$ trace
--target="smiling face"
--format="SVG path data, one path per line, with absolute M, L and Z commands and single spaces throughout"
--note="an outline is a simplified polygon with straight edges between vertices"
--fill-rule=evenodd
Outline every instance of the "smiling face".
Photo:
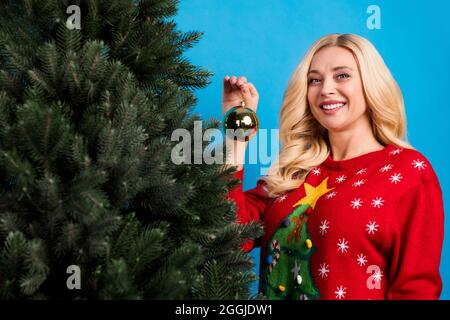
M 347 49 L 340 47 L 334 46 L 320 49 L 313 57 L 308 75 L 308 100 L 310 107 L 312 113 L 319 123 L 330 132 L 334 131 L 338 132 L 358 127 L 359 124 L 369 125 L 366 102 L 361 79 L 357 63 L 352 53 Z

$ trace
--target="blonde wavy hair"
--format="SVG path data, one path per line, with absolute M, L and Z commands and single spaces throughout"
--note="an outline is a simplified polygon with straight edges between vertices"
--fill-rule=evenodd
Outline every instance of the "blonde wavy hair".
M 321 126 L 311 113 L 307 97 L 308 83 L 307 75 L 313 57 L 321 48 L 336 46 L 342 47 L 351 51 L 358 65 L 374 136 L 382 145 L 393 144 L 401 147 L 412 148 L 406 140 L 406 118 L 403 97 L 400 89 L 375 47 L 366 39 L 360 36 L 352 34 L 331 34 L 321 38 L 312 45 L 296 68 L 289 81 L 285 91 L 280 112 L 280 142 L 281 146 L 279 157 L 268 170 L 267 175 L 260 178 L 267 183 L 265 188 L 270 197 L 275 197 L 300 186 L 311 169 L 325 161 L 330 152 L 330 146 L 326 129 Z

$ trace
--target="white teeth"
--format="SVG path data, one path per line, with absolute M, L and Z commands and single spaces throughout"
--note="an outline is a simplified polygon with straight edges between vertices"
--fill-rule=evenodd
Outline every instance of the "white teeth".
M 345 103 L 340 103 L 336 104 L 331 104 L 323 105 L 322 108 L 326 110 L 330 110 L 335 109 L 341 107 L 345 105 Z

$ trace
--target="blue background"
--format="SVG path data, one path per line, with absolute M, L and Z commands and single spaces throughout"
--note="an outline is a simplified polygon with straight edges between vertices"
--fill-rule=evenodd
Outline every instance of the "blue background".
M 446 216 L 445 225 L 446 234 L 442 256 L 441 271 L 444 286 L 441 299 L 450 299 L 450 243 L 449 236 L 450 174 L 448 168 L 448 150 L 449 144 L 447 135 L 450 85 L 450 21 L 450 1 L 389 1 L 335 0 L 312 1 L 300 0 L 226 0 L 181 0 L 178 14 L 175 18 L 179 30 L 185 32 L 195 30 L 205 33 L 201 41 L 184 54 L 193 64 L 204 67 L 214 73 L 211 85 L 195 93 L 199 99 L 196 110 L 205 120 L 214 117 L 221 120 L 221 105 L 222 81 L 225 75 L 245 75 L 250 82 L 254 83 L 260 94 L 258 113 L 261 128 L 278 128 L 279 112 L 284 91 L 291 74 L 310 45 L 321 36 L 332 33 L 356 33 L 370 40 L 377 48 L 403 92 L 408 120 L 408 137 L 413 146 L 428 158 L 437 174 L 443 191 Z M 368 30 L 366 20 L 370 15 L 366 11 L 369 6 L 374 4 L 381 8 L 381 30 Z M 261 173 L 259 164 L 245 166 L 244 190 L 253 188 Z M 259 267 L 259 248 L 252 251 L 256 264 L 255 273 Z M 252 288 L 255 293 L 257 289 L 256 282 Z

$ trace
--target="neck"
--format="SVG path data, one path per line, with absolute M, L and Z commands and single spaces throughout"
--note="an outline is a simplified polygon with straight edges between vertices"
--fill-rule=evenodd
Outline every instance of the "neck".
M 361 125 L 354 128 L 343 131 L 329 131 L 328 135 L 330 143 L 333 160 L 344 160 L 353 158 L 374 151 L 382 150 L 385 147 L 377 141 L 371 129 L 370 125 Z

